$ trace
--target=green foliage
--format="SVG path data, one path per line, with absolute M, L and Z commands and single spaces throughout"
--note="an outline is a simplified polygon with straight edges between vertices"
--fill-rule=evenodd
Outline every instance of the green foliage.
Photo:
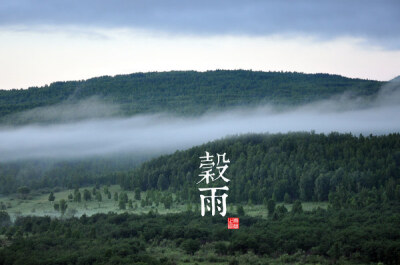
M 52 191 L 49 195 L 48 199 L 51 203 L 52 202 L 55 200 L 55 197 Z
M 268 212 L 268 216 L 272 216 L 272 215 L 275 211 L 275 206 L 276 204 L 274 200 L 273 199 L 269 199 L 271 200 L 268 200 L 267 206 Z
M 225 175 L 232 180 L 229 184 L 229 202 L 261 204 L 272 198 L 277 202 L 298 200 L 307 201 L 329 201 L 339 208 L 356 207 L 362 207 L 373 201 L 386 199 L 392 201 L 399 197 L 400 188 L 395 189 L 400 183 L 400 133 L 377 136 L 359 137 L 349 134 L 330 133 L 329 135 L 302 132 L 283 134 L 252 134 L 230 137 L 191 148 L 184 151 L 178 151 L 170 155 L 165 155 L 144 163 L 139 167 L 117 180 L 124 190 L 140 189 L 144 191 L 159 189 L 160 178 L 167 179 L 171 190 L 176 191 L 177 199 L 186 202 L 196 202 L 198 198 L 198 190 L 195 184 L 196 180 L 189 176 L 197 176 L 201 173 L 199 168 L 200 158 L 207 151 L 213 154 L 226 152 L 228 157 L 231 161 Z
M 291 212 L 294 214 L 299 214 L 303 212 L 303 210 L 302 206 L 301 201 L 297 200 L 293 203 L 292 210 Z
M 19 194 L 20 198 L 25 199 L 27 199 L 27 196 L 30 192 L 30 188 L 26 186 L 21 186 L 23 187 L 19 187 L 17 190 L 17 191 Z
M 167 195 L 163 197 L 162 202 L 164 205 L 165 209 L 170 209 L 172 205 L 173 201 L 172 194 L 168 193 L 170 194 L 167 194 Z
M 96 194 L 96 200 L 100 202 L 102 201 L 102 196 L 100 191 L 97 191 Z
M 182 249 L 186 251 L 187 253 L 192 255 L 200 249 L 200 245 L 201 246 L 199 241 L 195 239 L 188 239 L 184 241 L 183 241 L 181 245 Z
M 89 201 L 92 200 L 92 196 L 89 190 L 85 189 L 84 188 L 83 194 L 83 198 L 85 201 Z
M 118 204 L 119 208 L 119 209 L 124 210 L 126 209 L 126 202 L 125 201 L 120 199 Z
M 140 73 L 110 77 L 105 76 L 82 81 L 56 82 L 44 87 L 33 87 L 26 90 L 0 90 L 0 124 L 24 124 L 33 122 L 52 123 L 57 121 L 36 115 L 28 118 L 24 115 L 13 115 L 21 111 L 50 106 L 67 101 L 72 104 L 95 96 L 106 102 L 115 103 L 122 109 L 114 115 L 129 115 L 141 113 L 169 112 L 187 116 L 199 115 L 211 109 L 220 110 L 240 106 L 252 106 L 265 103 L 291 106 L 328 98 L 346 92 L 350 92 L 368 97 L 375 97 L 383 83 L 369 80 L 351 79 L 335 75 L 321 74 L 308 74 L 285 72 L 223 71 L 219 70 L 204 72 L 182 71 L 158 73 Z M 19 186 L 26 185 L 32 189 L 43 188 L 83 186 L 97 184 L 113 184 L 120 183 L 133 189 L 137 187 L 144 191 L 151 188 L 165 189 L 177 185 L 175 177 L 168 172 L 155 172 L 150 183 L 131 183 L 128 179 L 127 172 L 150 157 L 141 154 L 134 157 L 121 156 L 110 158 L 93 158 L 76 161 L 45 161 L 38 167 L 36 161 L 0 163 L 0 194 L 8 194 L 16 192 Z M 314 196 L 321 195 L 318 189 L 326 186 L 315 186 L 317 192 L 303 193 L 312 189 L 308 185 L 316 185 L 313 181 L 318 175 L 305 176 L 305 182 L 301 182 L 302 200 L 310 200 Z M 274 186 L 274 191 L 267 190 L 268 200 L 276 191 L 276 201 L 282 201 L 287 188 L 294 189 L 293 183 L 282 180 Z M 257 190 L 253 190 L 249 199 L 250 189 L 246 195 L 246 203 L 250 199 L 253 204 L 261 203 L 264 198 Z M 244 171 L 247 175 L 255 172 L 263 175 L 266 169 L 261 167 Z M 292 189 L 289 193 L 293 200 L 299 198 L 300 192 Z M 191 169 L 184 173 L 183 179 L 187 176 L 196 176 Z M 294 169 L 290 166 L 288 173 L 293 174 Z M 26 177 L 19 172 L 30 172 Z M 326 194 L 325 195 L 318 200 L 327 200 Z M 387 174 L 392 174 L 393 169 L 389 168 Z M 329 169 L 333 165 L 329 165 L 324 169 Z M 280 168 L 278 174 L 284 173 Z M 309 149 L 317 152 L 320 149 Z M 360 155 L 368 155 L 363 151 Z M 271 159 L 279 159 L 273 155 Z M 276 174 L 268 170 L 268 174 Z M 307 156 L 306 161 L 312 161 Z M 337 152 L 333 149 L 328 152 Z M 332 190 L 331 184 L 328 189 Z
M 80 197 L 82 197 L 80 192 L 77 188 L 74 192 L 74 201 L 77 202 L 81 202 L 82 198 Z
M 119 201 L 120 200 L 124 201 L 124 203 L 128 203 L 128 196 L 126 192 L 121 192 L 119 197 Z
M 22 186 L 24 187 L 19 187 L 17 191 L 19 193 L 25 195 L 30 193 L 30 188 L 26 186 Z
M 287 204 L 292 202 L 290 195 L 286 192 L 284 196 L 284 202 L 287 203 Z
M 324 210 L 319 209 L 294 215 L 286 214 L 277 220 L 245 216 L 240 216 L 240 229 L 232 231 L 226 229 L 226 218 L 214 217 L 201 217 L 199 213 L 184 212 L 179 214 L 158 215 L 154 213 L 138 215 L 107 213 L 68 219 L 59 219 L 30 216 L 17 218 L 14 224 L 5 231 L 6 235 L 13 243 L 0 248 L 0 263 L 5 264 L 14 264 L 18 262 L 31 265 L 35 261 L 40 264 L 128 264 L 141 262 L 147 264 L 165 264 L 165 259 L 170 253 L 164 248 L 167 252 L 156 258 L 154 252 L 149 253 L 146 249 L 159 249 L 166 245 L 179 248 L 191 255 L 197 252 L 204 242 L 222 258 L 239 259 L 252 255 L 252 260 L 243 264 L 258 264 L 262 257 L 281 257 L 279 264 L 283 263 L 316 264 L 375 264 L 379 262 L 386 264 L 398 264 L 400 257 L 400 207 L 400 203 L 384 204 L 374 203 L 365 208 L 359 209 Z M 303 260 L 312 255 L 323 258 L 323 260 Z M 274 214 L 281 214 L 284 206 L 278 205 Z M 22 262 L 21 257 L 25 258 Z
M 141 190 L 139 188 L 135 188 L 134 193 L 135 191 L 135 200 L 141 200 Z
M 68 205 L 66 201 L 67 200 L 61 199 L 59 203 L 59 209 L 62 215 L 64 215 L 68 207 Z
M 221 242 L 217 242 L 214 247 L 216 253 L 220 255 L 227 255 L 228 253 L 228 247 L 225 243 Z
M 142 73 L 138 73 L 127 75 L 119 75 L 114 77 L 104 76 L 82 81 L 56 82 L 44 87 L 33 87 L 26 90 L 0 90 L 0 121 L 16 124 L 32 122 L 32 120 L 44 122 L 54 122 L 50 118 L 42 117 L 16 118 L 13 114 L 20 111 L 57 104 L 67 100 L 71 102 L 96 96 L 108 102 L 113 102 L 119 105 L 123 115 L 130 115 L 140 113 L 170 112 L 185 115 L 196 115 L 204 113 L 211 108 L 216 109 L 223 109 L 234 106 L 255 105 L 267 102 L 275 104 L 284 104 L 295 105 L 323 99 L 345 92 L 350 92 L 367 96 L 376 94 L 383 82 L 357 79 L 351 79 L 336 75 L 322 74 L 307 74 L 288 72 L 262 72 L 238 70 L 233 71 L 219 70 L 203 72 L 185 71 Z
M 245 214 L 245 213 L 244 209 L 242 205 L 238 205 L 236 208 L 236 211 L 239 216 L 244 216 Z
M 6 227 L 11 225 L 11 220 L 9 214 L 5 211 L 0 211 L 0 228 Z

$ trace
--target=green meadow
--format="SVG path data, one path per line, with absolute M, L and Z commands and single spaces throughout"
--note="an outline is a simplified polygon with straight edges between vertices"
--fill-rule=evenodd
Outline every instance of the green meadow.
M 113 195 L 109 200 L 104 193 L 102 188 L 99 190 L 102 194 L 102 201 L 97 201 L 93 195 L 91 200 L 87 201 L 76 202 L 72 200 L 68 200 L 68 195 L 74 193 L 73 189 L 54 191 L 55 201 L 51 202 L 48 200 L 50 192 L 49 190 L 34 191 L 25 199 L 20 198 L 18 194 L 14 194 L 0 197 L 0 201 L 9 207 L 7 210 L 13 221 L 19 216 L 40 216 L 61 217 L 61 212 L 54 210 L 54 204 L 63 199 L 67 201 L 68 207 L 65 214 L 66 218 L 74 216 L 77 217 L 84 215 L 90 216 L 97 213 L 106 213 L 110 212 L 121 213 L 126 212 L 139 214 L 151 211 L 156 211 L 161 214 L 182 212 L 187 210 L 190 206 L 185 203 L 176 202 L 174 196 L 174 201 L 170 209 L 166 209 L 161 202 L 157 207 L 155 204 L 144 206 L 141 205 L 141 200 L 135 200 L 134 191 L 130 191 L 122 190 L 119 185 L 111 185 L 108 189 L 112 195 L 116 192 L 120 194 L 122 192 L 126 193 L 129 199 L 133 201 L 133 208 L 123 210 L 119 209 L 118 201 L 114 200 Z M 265 205 L 243 205 L 246 215 L 265 218 L 268 216 L 267 210 Z M 302 202 L 303 210 L 310 211 L 319 207 L 326 209 L 329 204 L 326 202 Z M 227 206 L 227 216 L 235 216 L 236 212 L 236 204 L 230 204 L 228 199 Z M 197 205 L 191 205 L 192 210 L 200 212 L 200 198 Z M 277 203 L 277 206 L 284 204 L 287 209 L 291 212 L 292 204 Z M 146 197 L 146 192 L 141 192 L 141 198 L 143 201 Z M 93 187 L 80 188 L 82 192 L 85 188 L 92 192 Z

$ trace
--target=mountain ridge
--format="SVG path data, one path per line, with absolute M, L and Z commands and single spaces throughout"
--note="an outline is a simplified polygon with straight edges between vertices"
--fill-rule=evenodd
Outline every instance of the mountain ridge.
M 127 116 L 137 114 L 167 112 L 180 115 L 200 115 L 211 109 L 226 109 L 232 107 L 255 105 L 259 104 L 288 105 L 299 105 L 325 99 L 346 92 L 350 92 L 357 95 L 368 96 L 375 95 L 384 83 L 379 81 L 346 78 L 338 75 L 322 74 L 308 74 L 292 72 L 266 72 L 242 70 L 218 70 L 206 72 L 182 71 L 139 73 L 126 75 L 104 76 L 78 81 L 54 82 L 48 86 L 34 87 L 27 89 L 0 90 L 0 122 L 4 122 L 9 115 L 42 107 L 54 106 L 67 102 L 76 102 L 90 98 L 94 96 L 109 104 L 115 104 L 120 106 L 121 111 L 118 115 Z

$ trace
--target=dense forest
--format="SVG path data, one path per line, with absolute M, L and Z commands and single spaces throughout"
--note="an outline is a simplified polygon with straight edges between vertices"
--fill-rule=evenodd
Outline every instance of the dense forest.
M 377 202 L 373 202 L 361 209 L 346 209 L 338 210 L 331 208 L 327 210 L 319 208 L 310 212 L 304 212 L 300 204 L 289 213 L 283 205 L 273 209 L 277 213 L 266 219 L 245 216 L 245 212 L 237 215 L 240 219 L 240 230 L 228 230 L 226 218 L 208 216 L 204 217 L 190 211 L 177 214 L 160 215 L 153 212 L 144 215 L 110 213 L 66 219 L 52 219 L 48 217 L 19 217 L 13 226 L 9 226 L 6 213 L 0 211 L 0 232 L 6 239 L 0 241 L 0 264 L 60 264 L 177 264 L 187 263 L 194 258 L 198 263 L 247 264 L 367 264 L 381 262 L 385 264 L 400 264 L 400 205 Z M 194 253 L 203 253 L 194 257 Z
M 201 114 L 211 109 L 222 109 L 235 106 L 244 106 L 268 103 L 279 105 L 297 105 L 327 98 L 347 92 L 357 95 L 370 96 L 376 94 L 383 82 L 346 78 L 338 75 L 320 74 L 307 74 L 291 72 L 261 72 L 238 70 L 232 71 L 220 70 L 203 72 L 187 71 L 140 73 L 125 75 L 98 77 L 83 81 L 56 82 L 44 87 L 33 87 L 26 89 L 0 90 L 0 122 L 16 124 L 27 123 L 35 121 L 32 117 L 26 120 L 10 115 L 15 113 L 40 107 L 45 107 L 67 102 L 74 102 L 95 96 L 105 102 L 118 105 L 121 109 L 119 115 L 128 115 L 144 113 L 169 112 L 182 115 L 196 115 Z M 40 121 L 40 116 L 35 118 Z
M 40 164 L 32 162 L 28 168 L 25 164 L 5 164 L 1 167 L 0 184 L 2 194 L 16 192 L 20 186 L 27 186 L 32 189 L 61 187 L 62 188 L 72 188 L 96 184 L 120 184 L 122 188 L 129 190 L 139 189 L 143 191 L 150 190 L 167 190 L 176 194 L 183 201 L 197 201 L 200 157 L 207 151 L 213 154 L 225 153 L 231 162 L 226 172 L 227 176 L 231 181 L 229 185 L 229 202 L 262 204 L 272 198 L 276 201 L 290 202 L 299 199 L 303 201 L 330 201 L 339 207 L 351 204 L 363 205 L 367 200 L 391 200 L 400 199 L 400 134 L 392 134 L 381 136 L 356 136 L 349 134 L 332 133 L 328 135 L 303 132 L 283 134 L 252 134 L 228 137 L 168 155 L 164 155 L 144 163 L 132 170 L 119 170 L 129 164 L 129 158 L 120 161 L 119 165 L 100 158 L 94 163 L 89 161 L 73 162 L 59 162 L 46 170 L 40 171 Z
M 305 201 L 330 201 L 339 207 L 351 204 L 361 207 L 370 200 L 400 200 L 400 134 L 391 134 L 383 136 L 355 136 L 348 134 L 331 133 L 327 134 L 303 133 L 273 134 L 253 134 L 230 137 L 160 157 L 145 163 L 135 170 L 119 175 L 117 181 L 124 189 L 131 189 L 140 188 L 141 190 L 158 189 L 162 190 L 169 189 L 175 192 L 184 200 L 194 201 L 198 199 L 198 193 L 196 184 L 200 179 L 200 156 L 204 156 L 206 150 L 212 154 L 221 153 L 226 153 L 231 162 L 226 174 L 229 179 L 229 201 L 236 202 L 248 202 L 256 204 L 261 204 L 272 198 L 277 201 L 290 201 L 298 199 Z
M 0 163 L 0 194 L 5 195 L 0 208 L 0 264 L 177 264 L 186 263 L 211 264 L 367 264 L 371 263 L 400 264 L 400 134 L 359 136 L 343 133 L 317 134 L 313 131 L 281 134 L 257 134 L 233 135 L 198 146 L 154 158 L 155 154 L 125 154 L 65 160 L 31 160 Z M 35 87 L 25 90 L 0 91 L 0 125 L 5 126 L 40 122 L 42 117 L 18 116 L 23 111 L 89 99 L 94 96 L 104 102 L 118 105 L 118 115 L 131 115 L 141 113 L 169 112 L 180 115 L 200 115 L 210 110 L 269 103 L 281 106 L 294 106 L 347 93 L 373 99 L 383 82 L 345 78 L 338 75 L 243 71 L 230 71 L 141 73 L 111 77 L 105 76 L 82 81 L 57 82 L 45 87 Z M 232 203 L 227 213 L 240 218 L 240 230 L 227 230 L 227 217 L 203 216 L 191 206 L 199 204 L 200 159 L 206 151 L 215 156 L 225 153 L 229 163 L 224 176 L 230 180 L 227 202 Z M 62 214 L 59 218 L 43 217 L 15 214 L 11 205 L 22 205 L 38 194 L 48 196 L 47 204 Z M 64 215 L 69 204 L 80 203 L 86 208 L 91 199 L 101 208 L 103 188 L 105 201 L 124 214 L 95 213 L 91 216 L 72 217 Z M 172 203 L 187 208 L 175 214 L 159 214 L 157 209 L 169 209 Z M 243 207 L 256 207 L 269 214 L 248 215 Z M 303 210 L 305 203 L 327 206 L 309 211 Z M 54 192 L 71 188 L 71 194 L 55 198 Z M 123 190 L 112 194 L 108 189 L 113 184 L 119 184 Z M 135 207 L 126 194 L 131 191 L 135 194 Z M 143 204 L 144 214 L 137 214 L 137 203 Z M 209 186 L 220 186 L 221 182 L 211 182 Z
M 131 154 L 120 155 L 64 160 L 35 160 L 8 162 L 0 162 L 0 194 L 11 194 L 17 192 L 18 188 L 25 185 L 31 189 L 50 188 L 70 188 L 103 183 L 106 184 L 115 184 L 117 175 L 130 169 L 133 169 L 141 163 L 151 158 L 151 156 L 144 154 L 137 155 Z

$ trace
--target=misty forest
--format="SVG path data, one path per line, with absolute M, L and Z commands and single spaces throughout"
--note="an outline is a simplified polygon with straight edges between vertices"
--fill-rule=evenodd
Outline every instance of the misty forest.
M 217 70 L 204 72 L 184 71 L 137 73 L 127 75 L 105 76 L 79 81 L 57 82 L 45 86 L 0 91 L 0 264 L 342 264 L 400 264 L 400 127 L 398 115 L 400 111 L 400 78 L 387 82 L 348 78 L 337 75 L 288 72 L 262 72 L 242 70 Z M 207 152 L 214 155 L 225 153 L 230 162 L 224 174 L 229 180 L 226 216 L 206 214 L 202 217 L 199 184 L 201 177 L 200 158 Z M 239 217 L 240 229 L 228 229 L 227 217 Z M 209 187 L 221 186 L 218 181 L 210 183 Z

